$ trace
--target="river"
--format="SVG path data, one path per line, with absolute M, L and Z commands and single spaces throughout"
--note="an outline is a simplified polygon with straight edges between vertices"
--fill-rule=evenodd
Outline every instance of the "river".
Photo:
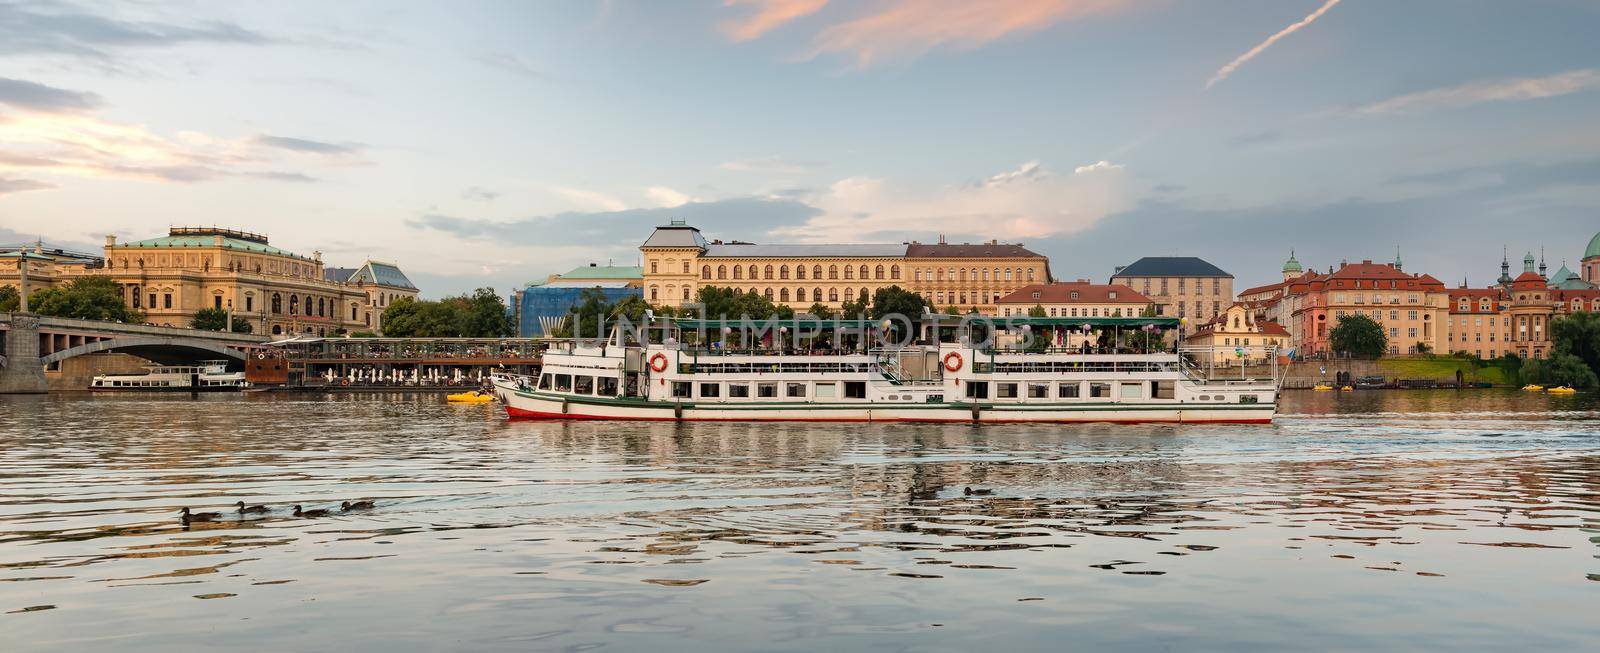
M 0 396 L 0 636 L 5 651 L 342 650 L 960 651 L 989 650 L 1493 649 L 1596 650 L 1600 636 L 1600 400 L 1502 391 L 1291 392 L 1273 426 L 1015 426 L 508 422 L 496 405 L 448 405 L 435 396 Z M 178 510 L 229 511 L 240 500 L 273 508 L 267 515 L 183 524 Z M 328 517 L 294 518 L 292 505 L 335 510 Z M 372 510 L 339 513 L 340 501 L 374 499 Z

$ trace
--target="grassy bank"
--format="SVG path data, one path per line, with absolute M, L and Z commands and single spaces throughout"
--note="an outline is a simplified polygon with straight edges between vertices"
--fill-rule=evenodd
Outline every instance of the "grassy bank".
M 1376 361 L 1381 374 L 1390 379 L 1422 379 L 1453 380 L 1459 370 L 1466 381 L 1488 383 L 1499 385 L 1514 385 L 1512 381 L 1508 380 L 1500 368 L 1493 366 L 1480 367 L 1477 361 L 1448 357 L 1436 358 L 1384 358 Z

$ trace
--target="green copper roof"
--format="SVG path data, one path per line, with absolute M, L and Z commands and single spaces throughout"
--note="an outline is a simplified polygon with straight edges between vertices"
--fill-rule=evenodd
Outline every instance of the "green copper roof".
M 1600 233 L 1597 233 L 1589 242 L 1584 254 L 1583 258 L 1586 259 L 1593 257 L 1600 257 Z
M 1593 287 L 1563 265 L 1549 280 L 1549 287 L 1565 290 L 1575 290 L 1588 289 Z
M 1293 250 L 1291 250 L 1291 255 L 1282 268 L 1284 272 L 1300 272 L 1304 270 L 1296 258 Z
M 643 268 L 639 266 L 600 266 L 592 264 L 575 268 L 562 275 L 562 279 L 604 279 L 635 280 L 643 278 Z
M 154 238 L 120 244 L 116 247 L 143 248 L 194 248 L 215 246 L 215 236 L 198 236 L 180 235 Z M 285 250 L 261 243 L 223 236 L 221 244 L 224 248 L 264 254 L 292 257 L 308 261 L 313 260 Z

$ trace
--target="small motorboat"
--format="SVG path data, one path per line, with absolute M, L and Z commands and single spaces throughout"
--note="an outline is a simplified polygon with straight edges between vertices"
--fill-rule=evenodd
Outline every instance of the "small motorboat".
M 1567 386 L 1556 386 L 1558 387 L 1553 387 L 1546 390 L 1547 394 L 1573 394 L 1577 392 L 1575 389 Z
M 1331 386 L 1324 384 L 1316 384 L 1312 389 L 1319 392 L 1332 391 L 1334 388 Z
M 1543 386 L 1536 384 L 1528 384 L 1524 386 L 1523 385 L 1522 390 L 1532 392 L 1537 392 L 1546 390 Z
M 451 403 L 485 403 L 494 401 L 494 395 L 474 390 L 468 392 L 451 394 L 447 396 L 447 401 Z

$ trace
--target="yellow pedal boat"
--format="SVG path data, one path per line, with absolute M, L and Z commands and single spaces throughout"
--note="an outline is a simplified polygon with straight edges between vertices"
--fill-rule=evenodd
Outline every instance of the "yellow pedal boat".
M 1345 392 L 1351 392 L 1355 389 L 1351 386 L 1348 385 L 1340 387 L 1340 391 Z
M 1315 391 L 1332 391 L 1334 388 L 1331 386 L 1323 384 L 1318 384 L 1311 388 Z
M 1536 392 L 1546 390 L 1543 386 L 1536 384 L 1528 384 L 1524 386 L 1523 385 L 1522 390 L 1532 392 Z
M 1546 391 L 1549 394 L 1573 394 L 1577 392 L 1575 389 L 1565 386 L 1560 386 L 1556 387 L 1550 388 Z
M 486 403 L 495 400 L 493 395 L 474 390 L 462 393 L 451 394 L 447 396 L 447 401 L 451 403 Z

